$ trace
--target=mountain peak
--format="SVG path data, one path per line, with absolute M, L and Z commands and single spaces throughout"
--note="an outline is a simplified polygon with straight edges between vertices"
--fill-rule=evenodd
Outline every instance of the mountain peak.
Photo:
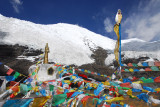
M 131 38 L 129 39 L 122 40 L 122 42 L 123 44 L 131 42 L 147 42 L 141 39 L 135 38 Z
M 94 62 L 94 61 L 91 57 L 92 51 L 98 47 L 102 47 L 104 49 L 113 49 L 115 44 L 115 41 L 111 39 L 95 33 L 88 30 L 88 29 L 75 25 L 63 23 L 54 24 L 46 25 L 37 24 L 30 22 L 13 18 L 9 18 L 5 17 L 5 20 L 1 19 L 0 24 L 3 26 L 0 26 L 0 41 L 6 44 L 10 44 L 13 45 L 17 44 L 25 46 L 26 45 L 31 48 L 40 49 L 44 50 L 45 44 L 48 43 L 50 48 L 49 59 L 51 62 L 55 62 L 65 64 L 71 64 L 80 65 Z M 2 39 L 2 34 L 5 34 Z

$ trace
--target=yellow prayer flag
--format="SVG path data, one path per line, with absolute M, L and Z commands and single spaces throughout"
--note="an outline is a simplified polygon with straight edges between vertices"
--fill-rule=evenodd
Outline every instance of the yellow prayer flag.
M 135 71 L 131 68 L 128 70 L 131 72 Z
M 115 101 L 125 100 L 124 99 L 123 97 L 116 97 L 108 100 L 104 100 L 108 103 L 111 103 Z
M 104 85 L 108 85 L 106 86 L 110 85 L 109 81 L 105 81 L 104 84 Z
M 61 93 L 62 92 L 65 90 L 61 87 L 58 87 L 58 89 Z
M 138 81 L 134 82 L 131 83 L 133 83 L 140 84 L 144 82 L 142 81 Z
M 155 91 L 160 91 L 160 88 L 156 88 Z
M 115 57 L 115 58 L 119 65 L 119 46 L 120 42 L 119 38 L 120 40 L 119 30 L 119 26 L 120 25 L 116 24 L 114 26 L 114 32 L 115 32 L 117 36 L 117 40 L 114 51 Z
M 142 92 L 150 92 L 147 90 L 142 90 Z
M 51 96 L 45 96 L 47 97 L 42 97 L 34 98 L 34 100 L 32 106 L 33 107 L 40 107 L 44 105 L 47 101 L 47 100 L 51 98 Z
M 64 83 L 70 84 L 72 82 L 69 80 L 64 80 Z
M 72 79 L 76 79 L 76 76 L 72 76 Z
M 84 72 L 88 73 L 88 71 L 86 69 Z
M 132 90 L 130 88 L 127 92 L 127 95 L 132 96 Z
M 38 86 L 35 86 L 35 88 L 34 86 L 32 90 L 35 92 L 39 91 Z

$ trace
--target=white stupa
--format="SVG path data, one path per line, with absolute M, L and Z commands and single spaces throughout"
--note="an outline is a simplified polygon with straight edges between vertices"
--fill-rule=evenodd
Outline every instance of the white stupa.
M 58 78 L 58 72 L 57 68 L 59 67 L 52 65 L 54 64 L 48 64 L 48 56 L 49 50 L 48 43 L 47 43 L 45 48 L 45 52 L 43 64 L 33 65 L 29 68 L 29 74 L 31 74 L 36 71 L 38 80 L 41 81 L 43 81 L 54 80 Z M 35 78 L 35 75 L 31 75 L 31 78 Z

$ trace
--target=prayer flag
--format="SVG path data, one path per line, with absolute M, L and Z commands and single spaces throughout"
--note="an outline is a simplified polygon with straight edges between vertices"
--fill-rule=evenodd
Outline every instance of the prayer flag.
M 8 72 L 5 74 L 10 75 L 14 70 L 10 68 L 9 70 L 8 68 Z
M 67 94 L 60 94 L 58 95 L 54 95 L 52 101 L 52 106 L 55 106 L 60 104 L 66 101 L 64 100 L 67 98 Z
M 19 78 L 17 77 L 21 74 L 19 72 L 15 72 L 14 77 L 17 78 Z
M 4 107 L 28 107 L 30 103 L 33 99 L 17 99 L 13 100 L 6 100 L 6 101 L 3 106 Z
M 42 97 L 34 98 L 33 102 L 32 107 L 42 107 L 47 101 L 47 100 L 51 98 L 50 96 L 45 96 L 47 97 Z

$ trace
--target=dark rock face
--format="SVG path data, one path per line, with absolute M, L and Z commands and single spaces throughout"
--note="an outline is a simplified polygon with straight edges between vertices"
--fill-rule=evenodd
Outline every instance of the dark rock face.
M 105 66 L 105 58 L 107 58 L 108 54 L 107 56 L 107 51 L 100 47 L 97 48 L 99 49 L 97 49 L 93 51 L 92 50 L 93 54 L 91 56 L 94 60 L 95 58 L 95 60 L 94 64 L 102 66 Z
M 107 51 L 104 49 L 100 47 L 99 46 L 96 50 L 92 50 L 93 54 L 92 53 L 91 57 L 96 60 L 95 61 L 94 63 L 81 65 L 79 68 L 82 69 L 90 70 L 90 71 L 102 74 L 104 75 L 104 74 L 108 76 L 111 76 L 114 71 L 114 70 L 110 68 L 111 67 L 105 65 L 105 59 L 106 59 L 108 55 L 107 56 Z M 83 73 L 84 74 L 86 75 L 90 78 L 97 79 L 95 80 L 102 81 L 106 81 L 107 78 L 106 77 L 102 77 L 100 76 L 87 73 Z M 78 71 L 80 72 L 77 71 L 77 73 L 81 73 L 83 72 Z
M 36 56 L 42 53 L 44 53 L 40 50 L 36 50 L 30 49 L 26 46 L 21 46 L 17 44 L 18 45 L 0 45 L 0 62 L 4 63 L 3 64 L 8 66 L 16 71 L 21 73 L 25 75 L 28 75 L 28 69 L 31 65 L 35 64 L 35 62 L 31 62 L 27 60 L 22 59 L 20 60 L 21 59 L 16 59 L 17 57 L 21 55 L 28 56 L 33 55 L 31 56 Z M 0 70 L 1 74 L 4 73 L 6 73 L 6 70 L 5 69 L 1 69 L 4 67 L 0 67 Z
M 5 37 L 9 34 L 6 32 L 0 31 L 0 39 L 6 38 Z

